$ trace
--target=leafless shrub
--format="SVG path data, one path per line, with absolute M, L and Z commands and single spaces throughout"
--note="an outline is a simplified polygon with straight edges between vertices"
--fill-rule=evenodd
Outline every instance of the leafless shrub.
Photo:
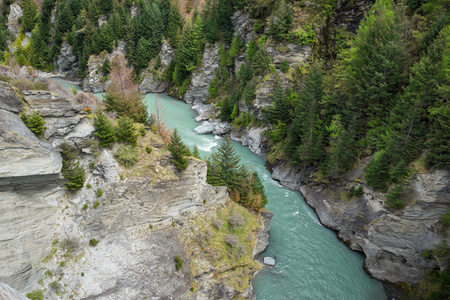
M 228 221 L 229 225 L 233 228 L 231 229 L 235 229 L 244 225 L 245 225 L 245 220 L 241 214 L 237 213 L 233 213 L 230 217 L 229 215 Z
M 238 251 L 236 253 L 236 258 L 240 258 L 245 255 L 246 251 L 246 249 L 244 245 L 240 243 L 237 246 Z
M 209 230 L 206 230 L 205 235 L 205 239 L 208 241 L 210 241 L 214 234 L 214 233 Z
M 216 229 L 220 229 L 223 225 L 223 224 L 222 220 L 218 219 L 216 219 L 212 221 L 213 228 L 214 226 Z
M 91 108 L 94 111 L 98 108 L 104 109 L 105 106 L 101 100 L 91 93 L 79 92 L 75 97 L 75 101 L 81 105 Z
M 229 246 L 234 247 L 238 246 L 239 244 L 239 240 L 237 236 L 233 234 L 229 234 L 225 236 L 225 241 Z
M 64 88 L 56 81 L 52 80 L 48 80 L 48 84 L 49 90 L 53 92 L 66 99 L 70 99 L 72 100 L 74 99 L 74 95 L 70 92 Z

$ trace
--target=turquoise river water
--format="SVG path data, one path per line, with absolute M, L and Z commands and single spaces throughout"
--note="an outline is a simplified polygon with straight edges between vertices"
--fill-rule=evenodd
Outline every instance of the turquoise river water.
M 254 276 L 253 284 L 258 300 L 336 299 L 373 300 L 386 299 L 382 286 L 379 282 L 367 275 L 363 269 L 363 256 L 357 252 L 353 252 L 337 239 L 335 233 L 321 225 L 315 212 L 308 206 L 299 192 L 283 187 L 271 178 L 271 174 L 265 168 L 265 161 L 238 143 L 233 142 L 237 154 L 241 156 L 241 163 L 248 165 L 258 172 L 266 191 L 269 201 L 266 207 L 275 214 L 271 222 L 270 237 L 270 244 L 260 257 L 269 256 L 276 258 L 276 267 L 265 267 Z M 194 120 L 196 113 L 189 105 L 163 94 L 147 94 L 145 100 L 150 112 L 156 100 L 164 107 L 166 115 L 166 122 L 169 128 L 178 130 L 184 142 L 192 149 L 194 145 L 198 147 L 202 157 L 210 155 L 221 142 L 212 135 L 198 135 L 193 130 L 199 124 Z M 71 86 L 66 82 L 58 81 L 66 88 Z

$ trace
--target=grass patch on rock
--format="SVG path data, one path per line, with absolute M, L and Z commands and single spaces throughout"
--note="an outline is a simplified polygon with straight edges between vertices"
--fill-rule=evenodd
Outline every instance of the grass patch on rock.
M 254 272 L 260 269 L 261 265 L 257 262 L 253 260 L 253 252 L 256 242 L 256 235 L 259 231 L 261 222 L 258 215 L 248 210 L 232 201 L 228 201 L 225 206 L 219 206 L 206 214 L 201 218 L 193 218 L 189 221 L 190 229 L 185 231 L 181 238 L 182 243 L 184 243 L 185 249 L 190 249 L 186 256 L 190 256 L 191 278 L 194 278 L 202 273 L 214 272 L 211 281 L 219 282 L 232 287 L 237 291 L 242 291 L 249 287 L 250 281 Z

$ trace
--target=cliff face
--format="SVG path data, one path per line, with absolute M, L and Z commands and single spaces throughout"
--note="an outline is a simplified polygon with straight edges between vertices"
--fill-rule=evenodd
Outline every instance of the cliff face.
M 208 89 L 217 69 L 219 68 L 219 48 L 217 44 L 214 45 L 208 44 L 205 48 L 202 61 L 202 65 L 193 72 L 191 79 L 191 83 L 188 88 L 184 97 L 184 101 L 187 103 L 197 103 L 205 101 L 209 98 L 209 93 Z
M 435 257 L 427 258 L 422 258 L 422 251 L 435 248 L 442 243 L 443 237 L 440 221 L 450 204 L 450 196 L 449 171 L 438 170 L 430 174 L 418 174 L 410 182 L 407 189 L 408 199 L 408 206 L 399 211 L 392 211 L 386 208 L 385 204 L 386 198 L 384 194 L 375 192 L 367 186 L 362 171 L 371 158 L 366 158 L 356 168 L 348 172 L 337 182 L 327 184 L 316 182 L 308 169 L 296 169 L 283 164 L 273 167 L 273 178 L 279 180 L 284 185 L 301 191 L 309 205 L 315 209 L 322 223 L 326 226 L 336 231 L 338 235 L 351 249 L 363 252 L 366 256 L 365 265 L 366 270 L 374 277 L 382 281 L 417 283 L 421 280 L 426 269 L 439 267 L 439 259 Z M 346 194 L 350 187 L 364 186 L 364 192 L 362 196 L 349 199 Z
M 218 296 L 228 300 L 238 295 L 247 298 L 254 297 L 249 279 L 261 266 L 252 258 L 266 247 L 268 240 L 267 235 L 270 212 L 263 215 L 251 213 L 230 200 L 226 187 L 213 187 L 206 183 L 207 166 L 205 162 L 192 158 L 188 168 L 181 173 L 172 166 L 167 150 L 155 143 L 152 154 L 142 159 L 134 169 L 122 170 L 113 157 L 113 151 L 105 149 L 97 153 L 89 142 L 92 138 L 92 122 L 77 104 L 46 91 L 24 91 L 23 96 L 26 107 L 42 113 L 48 129 L 45 134 L 46 142 L 39 140 L 22 122 L 17 113 L 22 110 L 22 103 L 8 84 L 0 83 L 0 201 L 4 212 L 0 216 L 0 280 L 21 292 L 44 289 L 45 299 L 141 299 L 147 297 L 158 299 L 176 298 L 189 299 L 201 299 Z M 63 139 L 78 148 L 80 162 L 87 171 L 85 187 L 70 194 L 63 186 L 65 182 L 60 175 L 61 157 L 54 147 L 59 146 Z M 224 242 L 225 231 L 219 231 L 212 224 L 216 221 L 225 224 L 232 212 L 239 212 L 245 219 L 246 244 L 242 246 L 239 258 L 217 261 L 211 253 L 225 250 L 226 257 L 234 255 Z M 183 266 L 177 271 L 174 260 L 178 255 Z M 200 239 L 198 234 L 203 232 L 208 227 L 208 237 Z M 239 283 L 235 283 L 236 274 L 240 274 Z
M 2 210 L 0 225 L 0 258 L 1 280 L 14 287 L 26 290 L 31 286 L 30 279 L 33 275 L 32 265 L 40 261 L 47 254 L 50 249 L 49 241 L 51 240 L 58 217 L 56 213 L 58 200 L 63 196 L 62 188 L 63 182 L 59 176 L 62 164 L 61 156 L 47 143 L 40 140 L 26 127 L 17 114 L 22 108 L 22 104 L 10 86 L 1 82 L 0 87 L 0 200 Z
M 366 256 L 365 267 L 372 276 L 382 281 L 416 283 L 422 279 L 425 271 L 433 268 L 442 267 L 439 257 L 422 258 L 422 251 L 436 248 L 445 240 L 440 220 L 450 205 L 449 183 L 449 171 L 438 170 L 427 174 L 417 174 L 409 183 L 407 190 L 407 206 L 399 211 L 392 211 L 386 207 L 386 194 L 374 192 L 366 183 L 364 177 L 364 168 L 372 158 L 368 157 L 352 170 L 343 175 L 340 180 L 325 183 L 315 179 L 313 169 L 306 167 L 295 167 L 279 160 L 272 166 L 273 178 L 280 181 L 285 186 L 302 192 L 306 200 L 316 211 L 324 225 L 336 231 L 338 235 L 352 249 L 363 252 Z M 285 73 L 276 70 L 270 74 L 257 80 L 255 101 L 246 104 L 242 99 L 238 103 L 239 111 L 248 113 L 257 119 L 262 119 L 261 108 L 272 105 L 272 95 L 275 82 L 281 82 L 284 87 L 292 87 L 294 80 L 289 72 Z M 354 33 L 362 19 L 373 3 L 372 1 L 362 1 L 355 3 L 340 1 L 337 6 L 335 15 L 329 21 L 330 31 L 344 29 Z M 277 69 L 282 60 L 287 60 L 291 67 L 297 67 L 311 59 L 312 51 L 311 47 L 269 40 L 266 49 Z M 230 134 L 232 139 L 248 146 L 251 151 L 265 158 L 269 144 L 268 137 L 263 132 L 269 128 L 264 127 L 233 125 Z M 193 98 L 189 93 L 186 101 L 198 103 L 194 108 L 200 113 L 196 120 L 204 123 L 198 127 L 198 132 L 212 132 L 217 122 L 217 110 L 213 105 L 202 103 L 209 101 L 206 84 L 201 92 L 197 92 Z M 238 11 L 232 18 L 236 33 L 247 41 L 257 36 L 252 30 L 252 21 L 249 15 Z M 191 85 L 195 86 L 198 78 L 212 78 L 210 71 L 215 62 L 211 62 L 211 52 L 205 52 L 202 66 L 196 70 Z M 349 198 L 346 195 L 350 187 L 357 187 L 363 185 L 364 191 L 361 197 Z M 245 59 L 246 53 L 235 59 L 234 65 L 237 72 Z
M 156 58 L 155 58 L 150 62 L 148 67 L 141 72 L 141 82 L 138 88 L 144 93 L 159 93 L 166 92 L 170 85 L 162 79 L 164 72 L 169 65 L 174 56 L 174 50 L 167 41 L 163 41 L 159 57 L 161 61 L 161 65 L 159 69 L 155 70 Z M 104 92 L 110 82 L 102 71 L 102 67 L 105 60 L 108 59 L 111 63 L 118 54 L 126 54 L 125 48 L 125 43 L 121 41 L 118 46 L 110 53 L 103 53 L 99 55 L 91 55 L 87 65 L 88 70 L 86 78 L 83 81 L 83 90 L 87 92 L 99 93 Z M 60 56 L 58 58 L 58 64 L 60 72 L 66 72 L 69 76 L 72 74 L 76 74 L 76 70 L 78 63 L 74 58 L 69 45 L 67 44 L 63 44 Z

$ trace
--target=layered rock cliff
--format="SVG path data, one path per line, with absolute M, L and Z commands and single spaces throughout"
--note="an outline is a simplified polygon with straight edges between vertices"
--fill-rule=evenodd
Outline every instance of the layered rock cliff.
M 261 267 L 252 257 L 264 249 L 268 242 L 267 234 L 271 213 L 258 214 L 250 212 L 230 200 L 226 187 L 213 187 L 206 183 L 207 166 L 205 162 L 191 157 L 188 169 L 180 172 L 171 165 L 169 152 L 161 146 L 162 142 L 150 132 L 139 142 L 140 162 L 131 169 L 121 168 L 113 157 L 115 149 L 99 149 L 91 143 L 93 130 L 91 118 L 76 103 L 47 91 L 24 91 L 22 95 L 26 109 L 41 112 L 48 127 L 44 137 L 47 141 L 40 140 L 26 127 L 17 114 L 24 108 L 13 88 L 4 82 L 0 87 L 0 169 L 0 200 L 4 213 L 0 217 L 0 279 L 21 293 L 43 290 L 46 299 L 133 299 L 149 297 L 153 299 L 181 298 L 186 299 L 209 299 L 214 298 L 231 299 L 238 296 L 251 299 L 254 295 L 250 283 L 251 276 Z M 57 149 L 63 140 L 76 147 L 80 162 L 87 171 L 85 187 L 76 192 L 68 192 L 64 186 L 65 181 L 60 174 L 62 159 Z M 227 224 L 229 217 L 237 215 L 244 220 L 242 234 L 236 237 L 242 244 L 228 245 L 224 239 L 230 233 L 227 226 L 221 228 L 216 224 Z M 145 152 L 143 147 L 150 143 L 153 147 L 151 155 Z M 182 265 L 176 269 L 175 257 L 179 257 Z
M 323 224 L 337 232 L 338 236 L 352 249 L 363 252 L 366 256 L 365 267 L 369 274 L 382 281 L 416 283 L 420 281 L 427 270 L 441 267 L 439 257 L 423 257 L 423 251 L 433 249 L 441 245 L 445 235 L 441 223 L 442 215 L 446 213 L 450 204 L 450 195 L 449 172 L 444 170 L 437 170 L 432 173 L 417 174 L 411 179 L 407 189 L 408 205 L 400 211 L 392 211 L 385 206 L 386 197 L 384 193 L 375 193 L 365 182 L 363 170 L 371 158 L 366 158 L 356 168 L 344 174 L 338 182 L 322 182 L 314 177 L 309 169 L 297 169 L 283 163 L 272 168 L 274 179 L 279 180 L 281 184 L 301 191 L 309 205 L 314 208 Z M 349 188 L 363 186 L 363 194 L 358 197 L 348 197 L 347 193 Z
M 450 205 L 450 195 L 449 172 L 445 170 L 436 170 L 429 173 L 422 172 L 416 175 L 409 181 L 407 189 L 407 204 L 404 209 L 397 211 L 389 209 L 386 204 L 386 194 L 376 192 L 366 184 L 363 170 L 372 157 L 366 157 L 354 169 L 344 174 L 340 180 L 329 182 L 316 177 L 314 168 L 308 167 L 297 167 L 278 160 L 271 168 L 274 178 L 287 187 L 301 191 L 309 205 L 315 209 L 322 223 L 335 231 L 338 235 L 351 249 L 359 251 L 366 255 L 365 268 L 374 278 L 387 282 L 404 282 L 417 285 L 429 269 L 444 268 L 445 262 L 435 255 L 428 256 L 423 255 L 424 251 L 442 246 L 445 239 L 445 229 L 441 224 L 442 215 L 446 213 Z M 272 94 L 275 81 L 282 82 L 284 87 L 292 87 L 293 81 L 289 73 L 282 73 L 277 69 L 270 74 L 257 80 L 256 97 L 253 103 L 246 104 L 243 100 L 238 102 L 239 112 L 245 111 L 257 119 L 261 119 L 261 108 L 272 105 Z M 269 41 L 266 50 L 272 58 L 276 69 L 282 60 L 288 60 L 291 66 L 298 66 L 309 61 L 312 51 L 312 47 Z M 245 126 L 241 125 L 232 127 L 230 135 L 232 139 L 249 146 L 249 150 L 266 158 L 268 147 L 268 137 L 264 132 L 269 128 L 252 125 Z M 360 21 L 374 2 L 363 1 L 353 5 L 346 3 L 338 3 L 337 13 L 331 21 L 333 29 L 345 28 L 354 33 Z M 197 121 L 207 121 L 198 128 L 202 129 L 213 126 L 218 117 L 218 109 L 210 104 L 201 104 L 210 101 L 205 87 L 204 92 L 196 94 L 195 101 L 197 110 L 200 114 Z M 240 12 L 234 16 L 235 32 L 247 37 L 253 34 L 247 33 L 248 25 L 251 21 L 250 17 L 244 13 Z M 204 64 L 194 73 L 200 78 L 210 76 L 206 70 L 214 64 L 205 64 L 209 59 L 204 55 Z M 363 186 L 363 195 L 356 197 L 347 197 L 349 188 Z M 242 59 L 238 56 L 235 61 L 235 67 L 240 64 Z

